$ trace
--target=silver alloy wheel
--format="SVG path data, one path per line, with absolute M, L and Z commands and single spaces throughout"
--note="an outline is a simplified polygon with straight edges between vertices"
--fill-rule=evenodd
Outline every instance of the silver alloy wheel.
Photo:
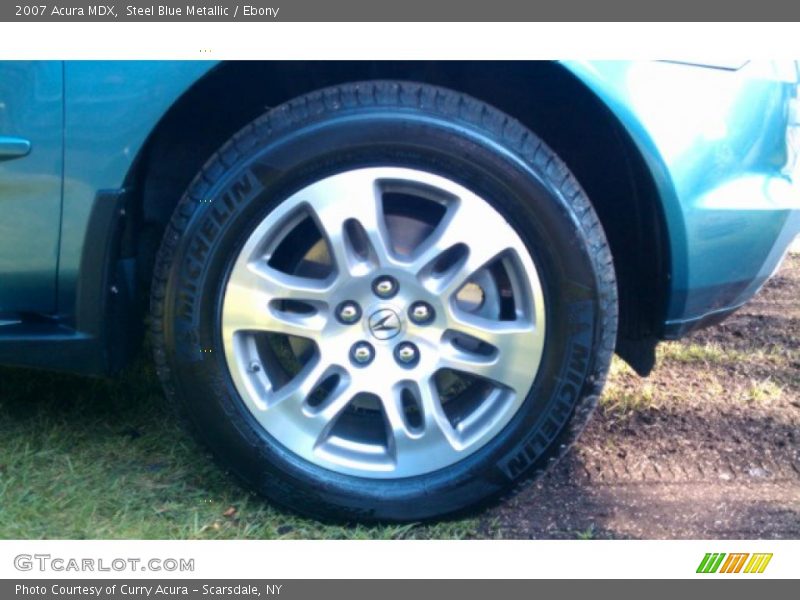
M 371 478 L 400 478 L 432 472 L 460 461 L 493 439 L 517 412 L 531 388 L 540 363 L 545 339 L 545 308 L 541 284 L 531 256 L 515 230 L 488 202 L 451 180 L 419 170 L 389 167 L 349 170 L 315 182 L 287 198 L 254 229 L 236 259 L 225 288 L 221 319 L 225 358 L 237 391 L 258 423 L 284 447 L 312 463 L 342 473 Z M 416 322 L 409 318 L 409 307 L 421 303 L 430 308 L 431 320 Z M 348 302 L 359 308 L 359 320 L 348 324 L 336 310 Z M 364 341 L 374 351 L 368 361 L 354 360 L 354 349 L 364 357 Z M 305 244 L 302 257 L 291 257 Z

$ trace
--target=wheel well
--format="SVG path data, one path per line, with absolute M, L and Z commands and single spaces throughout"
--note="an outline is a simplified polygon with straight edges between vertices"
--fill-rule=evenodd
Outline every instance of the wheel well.
M 662 332 L 669 263 L 665 223 L 655 183 L 635 145 L 607 107 L 561 64 L 544 62 L 318 62 L 268 61 L 264 62 L 232 62 L 219 64 L 187 91 L 164 116 L 149 137 L 125 184 L 133 191 L 137 214 L 139 270 L 140 282 L 145 290 L 149 285 L 155 251 L 163 229 L 184 190 L 208 158 L 235 132 L 271 107 L 315 89 L 344 82 L 371 79 L 411 80 L 439 85 L 473 95 L 516 118 L 538 134 L 566 162 L 593 202 L 610 242 L 619 287 L 620 317 L 617 351 L 643 375 L 652 368 L 655 344 Z

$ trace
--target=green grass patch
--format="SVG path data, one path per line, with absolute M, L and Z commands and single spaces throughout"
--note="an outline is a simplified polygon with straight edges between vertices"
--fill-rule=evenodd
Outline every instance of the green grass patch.
M 763 404 L 778 400 L 782 397 L 783 389 L 770 379 L 756 381 L 752 381 L 745 391 L 745 399 L 750 402 Z
M 621 413 L 627 413 L 647 409 L 653 407 L 655 403 L 655 391 L 652 383 L 638 377 L 630 367 L 618 356 L 614 355 L 610 366 L 608 379 L 600 400 L 600 406 L 606 410 Z M 636 385 L 629 385 L 633 379 Z
M 611 381 L 607 386 L 601 399 L 601 405 L 607 410 L 624 413 L 644 410 L 655 407 L 655 394 L 653 386 L 649 383 L 645 383 L 637 389 L 631 390 L 617 385 Z
M 239 538 L 366 539 L 465 538 L 476 535 L 477 519 L 450 521 L 429 525 L 391 525 L 371 526 L 322 523 L 283 511 L 247 491 L 218 468 L 209 457 L 177 424 L 149 367 L 140 366 L 127 372 L 121 380 L 108 381 L 22 370 L 0 369 L 0 539 L 218 539 Z
M 721 364 L 730 361 L 740 360 L 742 357 L 740 353 L 729 349 L 724 349 L 720 346 L 716 344 L 700 344 L 684 342 L 666 342 L 659 345 L 657 352 L 658 362 L 668 360 L 680 363 L 694 363 Z
M 758 364 L 778 367 L 787 365 L 800 358 L 800 352 L 783 346 L 751 348 L 746 351 L 732 348 L 727 348 L 715 343 L 700 344 L 687 341 L 672 341 L 659 344 L 657 351 L 657 364 L 669 361 L 685 364 L 695 364 L 718 365 L 729 363 L 737 363 Z

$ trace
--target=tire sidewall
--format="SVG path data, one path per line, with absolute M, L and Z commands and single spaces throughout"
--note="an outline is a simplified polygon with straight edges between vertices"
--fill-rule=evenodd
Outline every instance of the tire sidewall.
M 164 300 L 165 345 L 181 410 L 224 466 L 279 503 L 316 515 L 366 519 L 416 520 L 454 512 L 493 498 L 517 482 L 546 467 L 570 432 L 569 423 L 581 399 L 594 392 L 597 355 L 603 327 L 598 273 L 578 215 L 549 171 L 552 154 L 531 134 L 515 145 L 478 126 L 418 110 L 384 107 L 310 116 L 279 131 L 259 131 L 251 145 L 218 174 L 196 181 L 187 193 L 195 206 L 175 247 Z M 547 328 L 546 343 L 536 379 L 521 408 L 498 436 L 459 463 L 433 473 L 396 480 L 367 479 L 337 473 L 305 461 L 284 448 L 257 423 L 240 398 L 227 369 L 220 333 L 221 305 L 228 274 L 247 236 L 282 200 L 313 181 L 344 170 L 369 166 L 413 167 L 452 179 L 489 201 L 515 229 L 531 252 L 544 290 Z

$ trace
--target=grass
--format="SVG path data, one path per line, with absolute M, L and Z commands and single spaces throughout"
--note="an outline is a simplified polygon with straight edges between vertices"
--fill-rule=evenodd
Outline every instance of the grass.
M 727 359 L 731 358 L 722 348 L 715 344 L 684 344 L 673 342 L 668 342 L 661 345 L 659 349 L 659 359 L 664 360 L 670 360 L 681 363 L 696 363 L 698 362 L 716 364 L 723 362 Z
M 759 364 L 769 364 L 775 366 L 782 366 L 800 358 L 800 352 L 784 347 L 752 348 L 745 352 L 731 348 L 727 348 L 715 343 L 695 343 L 687 341 L 679 342 L 670 341 L 661 343 L 658 347 L 657 352 L 658 365 L 668 360 L 680 364 L 694 364 L 717 365 L 736 363 Z
M 604 394 L 603 399 L 603 405 L 609 409 L 619 412 L 624 412 L 637 411 L 652 408 L 655 404 L 655 394 L 652 384 L 646 383 L 641 386 L 641 389 L 631 391 L 623 389 L 618 390 L 613 387 Z
M 180 428 L 168 409 L 150 368 L 141 366 L 130 370 L 121 381 L 90 380 L 66 375 L 40 374 L 29 371 L 0 369 L 0 539 L 68 538 L 73 539 L 221 539 L 232 538 L 283 539 L 370 539 L 463 538 L 476 535 L 476 518 L 428 525 L 391 525 L 371 526 L 321 523 L 277 509 L 232 481 Z
M 698 343 L 687 340 L 682 342 L 663 342 L 658 346 L 656 368 L 653 374 L 647 379 L 639 378 L 627 364 L 615 355 L 612 362 L 607 383 L 600 404 L 603 409 L 620 414 L 626 414 L 657 408 L 666 403 L 686 401 L 693 390 L 683 388 L 679 382 L 671 381 L 663 390 L 658 387 L 659 375 L 664 367 L 673 367 L 689 376 L 690 369 L 696 376 L 701 373 L 704 389 L 715 396 L 727 395 L 738 402 L 764 404 L 778 400 L 784 395 L 784 387 L 770 378 L 759 379 L 751 378 L 743 384 L 732 385 L 729 381 L 724 387 L 715 374 L 738 365 L 745 365 L 749 368 L 758 367 L 762 369 L 779 368 L 789 369 L 800 360 L 800 352 L 786 347 L 752 349 L 745 352 L 713 343 Z
M 745 396 L 748 401 L 762 404 L 780 399 L 783 393 L 783 389 L 769 378 L 759 381 L 755 380 L 751 382 L 750 386 L 746 390 Z
M 644 381 L 635 386 L 625 384 L 636 376 L 633 370 L 615 354 L 612 359 L 607 382 L 599 404 L 606 410 L 618 413 L 626 413 L 638 411 L 654 407 L 656 396 L 654 388 L 650 382 Z

